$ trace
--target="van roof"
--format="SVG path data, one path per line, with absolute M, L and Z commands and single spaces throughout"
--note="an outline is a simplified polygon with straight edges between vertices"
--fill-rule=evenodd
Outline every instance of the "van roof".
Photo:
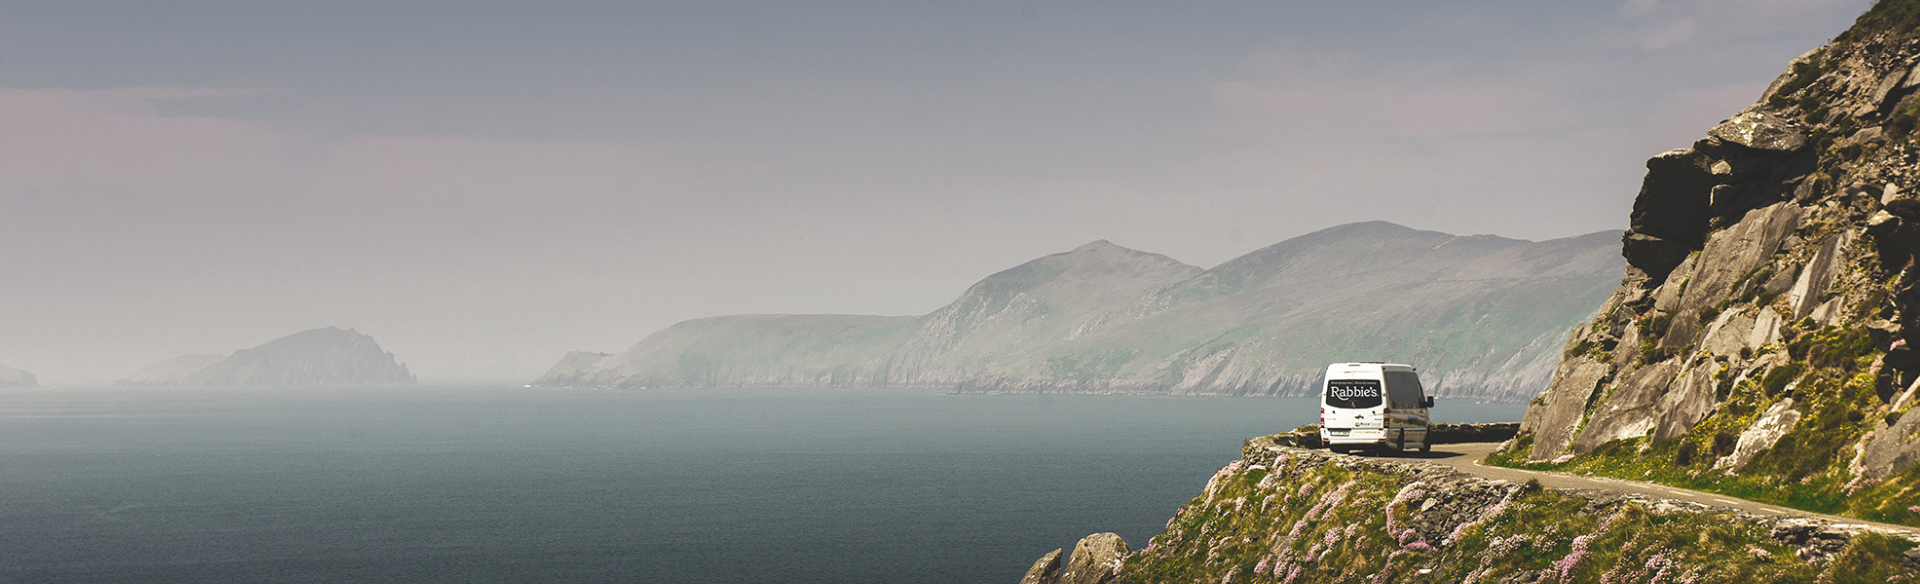
M 1415 367 L 1404 364 L 1373 361 L 1374 362 L 1355 362 L 1333 363 L 1328 366 L 1327 371 L 1351 371 L 1355 370 L 1376 371 L 1392 370 L 1397 371 L 1418 371 Z

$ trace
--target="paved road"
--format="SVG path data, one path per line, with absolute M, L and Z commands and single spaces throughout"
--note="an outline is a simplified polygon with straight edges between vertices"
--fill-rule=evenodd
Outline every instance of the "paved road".
M 1535 478 L 1545 487 L 1567 489 L 1597 489 L 1638 494 L 1643 496 L 1694 502 L 1715 507 L 1734 509 L 1758 515 L 1823 519 L 1839 524 L 1862 524 L 1911 534 L 1920 538 L 1920 528 L 1873 522 L 1776 506 L 1720 495 L 1648 483 L 1610 478 L 1576 475 L 1565 473 L 1515 469 L 1482 465 L 1481 461 L 1499 445 L 1494 443 L 1435 444 L 1431 453 L 1408 452 L 1400 457 L 1448 465 L 1479 477 L 1520 482 Z

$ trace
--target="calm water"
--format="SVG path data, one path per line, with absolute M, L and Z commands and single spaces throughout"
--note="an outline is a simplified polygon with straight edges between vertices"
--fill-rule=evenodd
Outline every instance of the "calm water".
M 1138 547 L 1219 467 L 1237 456 L 1241 439 L 1307 424 L 1315 415 L 1311 400 L 1077 396 L 961 396 L 889 391 L 762 390 L 613 392 L 506 389 L 315 392 L 44 390 L 0 392 L 0 582 L 588 582 L 1013 583 L 1040 554 L 1096 531 L 1115 531 Z M 1443 403 L 1433 413 L 1442 422 L 1517 421 L 1523 405 Z

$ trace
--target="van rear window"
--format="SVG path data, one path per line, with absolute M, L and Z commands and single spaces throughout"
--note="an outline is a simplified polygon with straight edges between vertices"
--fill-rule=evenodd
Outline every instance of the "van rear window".
M 1378 406 L 1382 403 L 1382 388 L 1380 380 L 1335 380 L 1327 380 L 1324 400 L 1327 406 L 1339 408 L 1370 408 Z

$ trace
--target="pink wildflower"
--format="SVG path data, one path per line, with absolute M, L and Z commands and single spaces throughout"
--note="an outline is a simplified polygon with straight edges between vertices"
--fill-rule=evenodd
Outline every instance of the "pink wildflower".
M 1302 567 L 1297 565 L 1296 564 L 1291 570 L 1287 576 L 1282 580 L 1282 584 L 1291 584 L 1300 574 Z
M 1587 546 L 1596 536 L 1591 534 L 1574 537 L 1571 549 L 1567 556 L 1555 562 L 1554 567 L 1558 569 L 1561 581 L 1565 582 L 1569 577 L 1571 570 L 1587 553 Z
M 1371 584 L 1385 584 L 1390 581 L 1394 560 L 1407 553 L 1406 551 L 1402 550 L 1391 553 L 1379 572 L 1375 574 Z
M 1389 536 L 1399 539 L 1404 538 L 1406 533 L 1411 533 L 1411 529 L 1402 530 L 1398 522 L 1398 518 L 1394 511 L 1396 507 L 1415 499 L 1424 494 L 1424 490 L 1417 488 L 1424 484 L 1418 480 L 1404 486 L 1385 507 L 1386 519 L 1386 530 Z
M 1254 574 L 1257 575 L 1268 571 L 1270 557 L 1263 557 L 1256 565 L 1254 569 Z
M 1554 464 L 1563 464 L 1570 461 L 1574 458 L 1574 454 L 1566 454 L 1555 458 L 1550 461 Z
M 1649 579 L 1649 583 L 1658 582 L 1665 578 L 1673 563 L 1664 553 L 1657 553 L 1648 559 L 1644 567 L 1655 574 Z

